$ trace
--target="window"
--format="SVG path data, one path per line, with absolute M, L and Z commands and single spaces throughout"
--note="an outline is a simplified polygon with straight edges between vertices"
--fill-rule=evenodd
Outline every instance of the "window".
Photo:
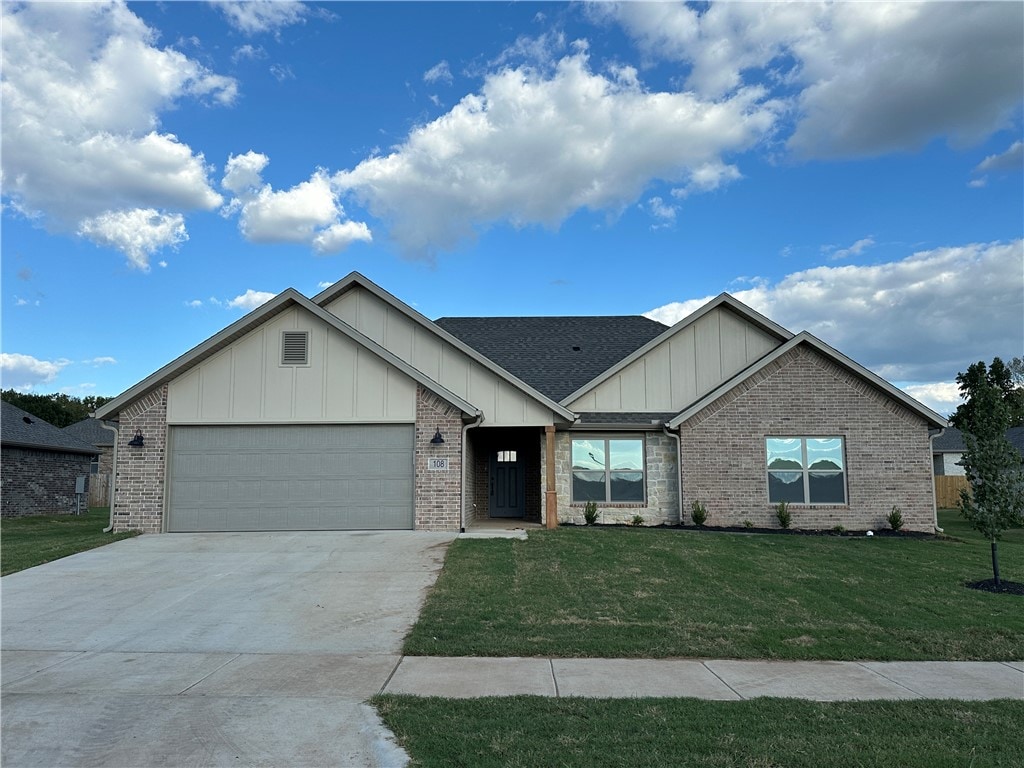
M 281 366 L 304 366 L 309 365 L 308 356 L 308 349 L 309 331 L 282 331 Z
M 517 460 L 517 452 L 513 450 L 497 451 L 497 461 L 500 463 L 515 463 Z
M 599 502 L 642 503 L 644 499 L 644 446 L 642 438 L 585 438 L 572 440 L 571 448 L 572 460 L 572 502 L 594 501 Z
M 96 475 L 99 471 L 99 456 L 97 455 L 92 457 L 90 464 L 90 474 Z
M 769 499 L 771 503 L 785 502 L 800 504 L 846 504 L 843 437 L 810 438 L 806 437 L 768 437 L 766 441 Z

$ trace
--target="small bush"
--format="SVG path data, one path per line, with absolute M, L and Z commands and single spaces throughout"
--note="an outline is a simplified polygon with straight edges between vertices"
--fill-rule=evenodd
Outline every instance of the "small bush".
M 637 514 L 632 518 L 631 525 L 635 527 L 640 527 L 644 525 L 644 519 L 641 515 Z
M 598 511 L 596 502 L 592 501 L 588 501 L 584 507 L 584 517 L 587 525 L 592 525 L 596 523 L 598 516 Z
M 837 534 L 845 534 L 846 530 L 845 526 L 841 525 L 842 524 L 838 524 L 833 527 L 832 531 Z
M 691 516 L 694 524 L 699 527 L 702 527 L 705 523 L 707 519 L 707 509 L 700 501 L 696 500 L 692 502 L 691 509 Z
M 784 529 L 789 529 L 792 521 L 792 517 L 787 504 L 785 501 L 780 501 L 776 508 L 776 515 L 781 528 Z
M 891 529 L 895 531 L 899 531 L 903 527 L 904 523 L 901 510 L 899 507 L 894 505 L 887 517 L 887 521 Z
M 752 521 L 748 519 L 747 519 L 742 522 L 744 527 L 750 529 L 754 527 L 754 525 Z

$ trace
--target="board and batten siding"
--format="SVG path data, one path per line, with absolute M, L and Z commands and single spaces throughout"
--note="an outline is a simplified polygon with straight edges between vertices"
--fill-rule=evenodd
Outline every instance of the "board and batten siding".
M 569 404 L 570 409 L 577 412 L 596 411 L 601 412 L 680 411 L 711 390 L 779 346 L 782 342 L 727 308 L 718 307 L 691 324 L 684 327 L 610 378 Z
M 292 308 L 274 317 L 169 383 L 168 394 L 168 424 L 240 423 L 248 424 L 293 422 L 316 423 L 415 422 L 416 382 L 302 308 Z M 284 331 L 309 331 L 308 366 L 281 365 L 281 336 Z
M 476 406 L 485 414 L 484 426 L 542 426 L 554 423 L 551 411 L 430 330 L 411 319 L 405 314 L 362 287 L 354 286 L 324 308 L 449 390 Z

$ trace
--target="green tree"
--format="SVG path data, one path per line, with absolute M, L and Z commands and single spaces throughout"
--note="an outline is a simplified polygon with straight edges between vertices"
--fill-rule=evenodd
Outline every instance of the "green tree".
M 44 394 L 26 393 L 11 389 L 0 392 L 2 399 L 43 420 L 62 428 L 87 418 L 99 407 L 112 398 L 91 395 L 81 399 L 62 393 Z
M 998 542 L 1006 529 L 1024 524 L 1024 471 L 1020 455 L 1007 439 L 1005 434 L 1010 422 L 1010 408 L 1000 387 L 983 376 L 968 377 L 962 375 L 957 378 L 966 405 L 970 406 L 961 417 L 959 427 L 963 432 L 966 448 L 962 461 L 971 488 L 961 490 L 960 509 L 962 516 L 990 541 L 993 575 L 996 586 L 1000 585 Z
M 949 420 L 951 425 L 965 431 L 973 421 L 975 406 L 965 393 L 973 392 L 985 383 L 998 389 L 1000 397 L 1008 407 L 1008 426 L 1024 426 L 1024 358 L 1014 358 L 1008 366 L 997 356 L 988 367 L 982 360 L 970 365 L 966 372 L 959 373 L 956 379 L 965 402 L 959 405 Z

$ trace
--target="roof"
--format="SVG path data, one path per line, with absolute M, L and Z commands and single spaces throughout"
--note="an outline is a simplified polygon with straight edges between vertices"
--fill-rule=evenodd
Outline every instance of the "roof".
M 57 427 L 3 400 L 0 413 L 0 442 L 6 447 L 22 447 L 57 452 L 95 455 L 99 453 L 96 447 L 85 442 Z
M 947 427 L 942 434 L 933 440 L 933 453 L 962 453 L 967 450 L 962 431 L 954 427 Z M 1024 427 L 1011 427 L 1005 432 L 1006 440 L 1024 457 Z
M 434 321 L 437 325 L 552 400 L 560 401 L 604 372 L 612 366 L 667 330 L 667 326 L 642 316 L 553 316 L 549 317 L 444 317 Z
M 619 425 L 642 426 L 652 425 L 659 428 L 675 416 L 675 412 L 582 412 L 577 426 L 602 425 Z
M 114 433 L 110 430 L 103 427 L 100 420 L 93 418 L 87 418 L 63 428 L 65 432 L 80 440 L 95 446 L 114 446 Z

